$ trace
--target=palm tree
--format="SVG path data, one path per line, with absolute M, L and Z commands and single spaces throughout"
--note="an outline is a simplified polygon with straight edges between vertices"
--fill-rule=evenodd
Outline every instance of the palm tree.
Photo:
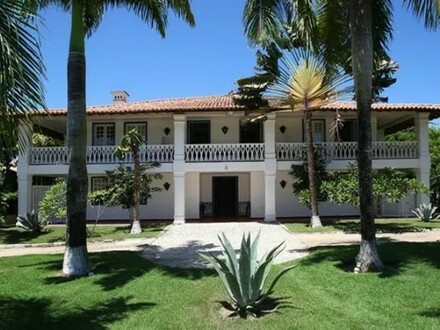
M 133 220 L 130 234 L 140 234 L 142 231 L 140 221 L 140 193 L 141 177 L 140 156 L 139 154 L 141 145 L 143 144 L 143 139 L 142 135 L 138 133 L 136 129 L 132 129 L 123 136 L 119 145 L 115 153 L 118 158 L 123 159 L 126 152 L 131 152 L 133 156 L 134 170 L 134 177 L 133 198 L 134 202 L 133 215 Z
M 345 68 L 347 72 L 352 73 L 354 80 L 358 117 L 358 151 L 361 229 L 361 243 L 355 270 L 363 272 L 382 268 L 383 264 L 377 252 L 374 218 L 372 184 L 371 129 L 372 80 L 374 63 L 387 58 L 387 44 L 392 34 L 392 4 L 390 0 L 317 0 L 313 1 L 293 0 L 247 0 L 243 16 L 245 31 L 251 43 L 262 46 L 279 38 L 279 34 L 287 29 L 287 33 L 293 44 L 298 41 L 324 56 L 328 63 L 327 67 L 330 72 L 336 63 Z M 404 5 L 411 9 L 417 17 L 423 17 L 427 28 L 437 28 L 439 22 L 440 0 L 403 0 Z
M 45 74 L 45 69 L 41 59 L 38 39 L 36 38 L 38 31 L 34 23 L 34 16 L 30 14 L 24 0 L 2 0 L 0 4 L 0 148 L 1 154 L 14 155 L 12 151 L 16 150 L 18 137 L 17 128 L 20 124 L 29 125 L 29 113 L 45 107 L 43 81 Z
M 345 93 L 346 88 L 336 93 L 336 88 L 340 87 L 345 81 L 344 76 L 339 74 L 335 74 L 331 76 L 326 75 L 326 71 L 323 61 L 315 56 L 306 51 L 297 53 L 295 52 L 289 54 L 285 53 L 280 62 L 279 75 L 272 86 L 269 87 L 268 93 L 274 95 L 279 98 L 282 104 L 286 105 L 293 111 L 302 111 L 304 115 L 304 121 L 307 155 L 309 189 L 310 193 L 310 208 L 311 212 L 310 227 L 314 228 L 322 226 L 318 210 L 318 190 L 315 169 L 315 156 L 312 129 L 312 111 L 322 106 L 330 101 L 332 95 Z
M 167 13 L 170 8 L 177 16 L 181 17 L 192 26 L 196 23 L 191 12 L 189 0 L 92 0 L 30 0 L 38 9 L 53 4 L 57 5 L 71 12 L 71 30 L 68 63 L 68 97 L 67 120 L 67 139 L 68 155 L 70 160 L 67 184 L 67 215 L 66 248 L 63 266 L 63 272 L 69 276 L 79 276 L 89 274 L 90 266 L 88 259 L 86 240 L 86 215 L 88 183 L 86 161 L 86 108 L 85 85 L 86 81 L 85 36 L 93 33 L 101 21 L 106 10 L 115 7 L 124 7 L 133 12 L 157 31 L 164 37 L 168 21 Z

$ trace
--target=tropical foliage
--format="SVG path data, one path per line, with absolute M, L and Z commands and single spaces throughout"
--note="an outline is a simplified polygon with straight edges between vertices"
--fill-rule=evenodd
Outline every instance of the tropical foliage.
M 440 215 L 435 216 L 436 210 L 437 212 L 438 207 L 433 207 L 432 204 L 420 204 L 419 207 L 414 210 L 412 210 L 412 213 L 416 215 L 419 219 L 425 222 L 428 222 L 432 220 L 436 220 L 440 218 Z
M 60 178 L 56 180 L 56 181 L 45 194 L 45 195 L 39 205 L 39 215 L 41 220 L 47 222 L 52 221 L 57 219 L 65 221 L 67 216 L 67 202 L 66 198 L 67 190 L 67 185 L 65 179 Z
M 39 217 L 37 212 L 31 211 L 33 212 L 28 213 L 24 216 L 20 215 L 17 218 L 17 226 L 34 232 L 40 232 L 44 229 L 46 222 L 44 221 L 40 218 Z
M 408 176 L 407 172 L 398 170 L 391 168 L 386 168 L 374 172 L 373 181 L 373 195 L 378 205 L 383 198 L 389 202 L 397 202 L 405 198 L 408 194 L 417 192 L 424 193 L 429 193 L 429 189 L 424 185 L 415 179 Z M 358 182 L 358 167 L 352 162 L 347 172 L 333 172 L 327 181 L 323 182 L 322 189 L 326 191 L 328 201 L 338 204 L 343 204 L 348 203 L 359 209 L 360 202 Z
M 223 233 L 218 236 L 223 249 L 223 258 L 216 257 L 212 254 L 208 254 L 200 253 L 200 256 L 207 260 L 215 269 L 219 275 L 225 287 L 228 294 L 235 304 L 233 315 L 238 315 L 241 317 L 246 318 L 248 314 L 255 316 L 259 314 L 261 305 L 268 296 L 273 293 L 274 287 L 282 276 L 295 266 L 287 267 L 277 275 L 269 286 L 267 290 L 264 290 L 265 285 L 275 258 L 283 251 L 283 242 L 268 252 L 260 259 L 258 259 L 257 252 L 260 233 L 252 240 L 250 234 L 243 236 L 240 249 L 239 256 L 236 253 L 227 237 Z
M 45 70 L 40 55 L 38 33 L 35 23 L 35 16 L 31 15 L 26 4 L 27 0 L 1 0 L 0 5 L 0 149 L 15 149 L 19 140 L 17 127 L 21 124 L 28 125 L 30 119 L 29 115 L 41 108 L 45 108 L 43 82 L 45 75 Z
M 298 199 L 300 203 L 310 208 L 310 192 L 309 187 L 308 164 L 307 153 L 305 150 L 302 155 L 302 163 L 297 165 L 293 164 L 289 173 L 294 180 L 292 185 L 294 194 Z M 329 174 L 326 168 L 329 162 L 329 159 L 322 148 L 318 145 L 314 145 L 315 173 L 318 202 L 327 200 L 326 190 L 322 189 L 322 183 L 327 180 Z
M 135 207 L 134 190 L 134 182 L 135 178 L 133 169 L 130 166 L 118 165 L 114 171 L 107 171 L 106 174 L 107 188 L 91 193 L 89 198 L 93 204 L 97 204 L 111 206 L 122 206 L 127 209 L 130 215 L 130 219 L 132 219 L 133 209 Z M 140 166 L 140 189 L 139 194 L 140 200 L 144 205 L 152 197 L 152 193 L 162 191 L 159 187 L 152 185 L 157 180 L 161 180 L 163 176 L 159 173 L 152 173 L 153 169 L 158 167 L 159 163 L 147 163 Z

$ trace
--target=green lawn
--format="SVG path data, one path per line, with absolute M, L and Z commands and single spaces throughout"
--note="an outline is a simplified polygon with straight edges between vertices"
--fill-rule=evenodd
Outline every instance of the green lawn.
M 279 305 L 277 312 L 256 320 L 227 319 L 221 314 L 219 301 L 225 301 L 227 297 L 218 277 L 213 271 L 193 270 L 178 270 L 156 266 L 146 261 L 133 252 L 113 252 L 92 254 L 91 259 L 95 267 L 95 276 L 73 280 L 60 277 L 62 259 L 61 255 L 0 258 L 0 329 L 236 329 L 440 329 L 440 261 L 438 243 L 392 243 L 380 246 L 380 254 L 390 268 L 382 274 L 356 275 L 348 272 L 358 247 L 343 247 L 321 248 L 303 260 L 279 282 L 273 297 Z M 274 270 L 279 271 L 282 266 L 276 266 Z
M 0 228 L 0 244 L 38 243 L 48 243 L 64 241 L 65 237 L 65 226 L 61 225 L 52 225 L 46 227 L 43 233 L 36 233 L 15 227 L 4 228 Z M 149 238 L 157 236 L 161 232 L 162 232 L 166 225 L 160 224 L 156 225 L 150 225 L 147 227 L 143 227 L 143 232 L 138 235 L 130 235 L 130 226 L 121 226 L 101 225 L 96 227 L 92 234 L 90 234 L 88 240 L 89 242 L 106 240 L 110 239 L 117 240 L 121 240 L 129 238 Z M 90 232 L 93 226 L 88 226 Z
M 429 222 L 423 222 L 420 220 L 413 218 L 407 218 L 405 219 L 399 218 L 397 219 L 376 219 L 376 228 L 378 232 L 387 233 L 416 232 L 433 229 L 440 229 L 440 220 L 437 220 Z M 285 226 L 292 232 L 310 233 L 319 232 L 323 233 L 328 232 L 342 231 L 351 233 L 360 231 L 360 220 L 336 220 L 334 221 L 324 222 L 323 227 L 314 229 L 310 228 L 307 223 L 284 223 Z

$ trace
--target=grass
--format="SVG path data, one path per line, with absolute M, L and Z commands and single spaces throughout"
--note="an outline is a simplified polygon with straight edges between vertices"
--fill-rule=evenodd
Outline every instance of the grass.
M 46 227 L 42 233 L 36 233 L 15 227 L 4 228 L 0 228 L 0 244 L 39 243 L 44 243 L 63 242 L 65 239 L 65 232 L 66 230 L 64 225 L 52 225 Z M 130 226 L 117 226 L 105 225 L 97 226 L 92 234 L 89 235 L 88 242 L 108 240 L 121 240 L 129 238 L 151 238 L 157 236 L 166 226 L 162 224 L 157 225 L 149 225 L 148 227 L 144 227 L 142 233 L 138 235 L 130 235 Z M 91 231 L 93 226 L 88 226 Z
M 424 222 L 414 218 L 407 218 L 405 219 L 400 218 L 396 219 L 376 219 L 376 228 L 378 233 L 390 233 L 413 232 L 420 232 L 425 230 L 440 229 L 440 220 L 436 220 L 428 222 Z M 310 228 L 307 223 L 283 223 L 291 232 L 310 233 L 320 232 L 321 233 L 340 231 L 351 233 L 356 233 L 360 231 L 360 220 L 334 220 L 334 221 L 323 222 L 323 227 L 319 228 Z
M 226 319 L 220 312 L 220 302 L 228 299 L 218 277 L 213 271 L 201 270 L 179 270 L 155 266 L 133 252 L 112 252 L 91 254 L 91 260 L 95 267 L 95 276 L 71 280 L 60 276 L 62 256 L 56 255 L 0 258 L 0 329 L 226 329 L 368 329 L 372 328 L 403 329 L 432 329 L 440 327 L 440 260 L 437 243 L 392 243 L 380 246 L 380 254 L 390 267 L 383 273 L 355 275 L 345 270 L 353 266 L 352 262 L 357 252 L 358 247 L 343 247 L 321 248 L 299 262 L 299 266 L 282 278 L 272 298 L 279 304 L 277 312 L 256 320 Z M 283 266 L 275 266 L 275 273 L 281 270 Z

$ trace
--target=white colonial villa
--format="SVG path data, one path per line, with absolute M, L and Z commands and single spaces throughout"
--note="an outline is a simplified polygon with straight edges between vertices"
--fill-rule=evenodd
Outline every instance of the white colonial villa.
M 115 146 L 127 130 L 135 128 L 145 136 L 146 143 L 141 152 L 141 161 L 157 161 L 162 165 L 155 170 L 163 174 L 163 180 L 155 183 L 163 190 L 153 194 L 147 205 L 141 205 L 141 219 L 173 219 L 175 223 L 183 223 L 187 219 L 206 219 L 210 217 L 246 217 L 273 221 L 278 218 L 307 217 L 310 211 L 298 202 L 292 191 L 292 179 L 288 174 L 292 164 L 300 162 L 304 143 L 302 113 L 284 111 L 271 113 L 264 123 L 243 124 L 243 118 L 250 110 L 234 104 L 231 95 L 172 99 L 138 102 L 127 102 L 128 93 L 124 92 L 113 92 L 114 99 L 113 104 L 87 107 L 87 121 L 88 141 L 87 158 L 90 192 L 105 185 L 104 175 L 106 171 L 114 169 L 120 162 L 114 155 Z M 416 104 L 374 104 L 372 117 L 373 137 L 373 169 L 388 167 L 416 170 L 417 179 L 429 186 L 430 160 L 428 141 L 428 128 L 429 120 L 440 116 L 440 105 Z M 314 141 L 322 145 L 331 159 L 328 170 L 343 170 L 356 159 L 357 145 L 357 133 L 356 110 L 354 103 L 336 101 L 313 113 L 313 131 Z M 19 199 L 19 214 L 38 208 L 38 204 L 48 187 L 49 178 L 66 176 L 68 172 L 68 160 L 66 147 L 33 147 L 30 142 L 18 161 Z M 63 139 L 66 132 L 66 109 L 54 109 L 40 115 L 35 127 L 45 134 Z M 398 204 L 385 204 L 382 209 L 383 216 L 409 216 L 411 211 L 419 202 L 428 200 L 426 195 L 410 196 Z M 321 203 L 320 211 L 321 216 L 352 216 L 358 213 L 352 206 Z M 408 126 L 415 126 L 417 141 L 403 142 L 385 142 L 385 136 Z M 334 121 L 336 109 L 344 116 L 345 124 L 340 134 L 341 142 L 336 142 L 329 132 L 330 125 Z M 122 208 L 107 208 L 100 219 L 109 220 L 128 220 L 128 211 Z M 90 206 L 88 210 L 88 220 L 95 220 L 97 208 Z

